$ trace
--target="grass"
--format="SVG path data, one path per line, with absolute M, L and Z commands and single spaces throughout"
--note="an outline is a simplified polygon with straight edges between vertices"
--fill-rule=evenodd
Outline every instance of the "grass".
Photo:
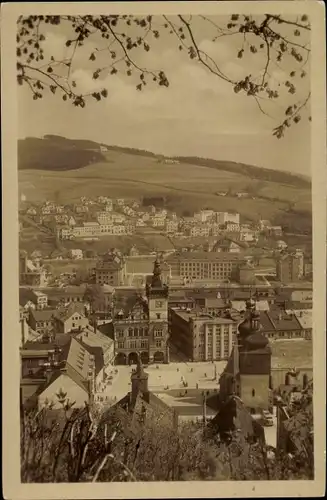
M 110 151 L 106 156 L 109 163 L 99 163 L 87 166 L 81 169 L 57 172 L 53 171 L 27 170 L 19 171 L 19 184 L 20 192 L 25 194 L 28 201 L 41 201 L 45 199 L 53 199 L 55 193 L 59 192 L 60 202 L 65 203 L 72 202 L 82 196 L 90 196 L 107 195 L 113 197 L 133 197 L 140 198 L 146 195 L 163 195 L 173 197 L 173 207 L 176 211 L 187 210 L 197 210 L 205 205 L 216 210 L 237 210 L 247 219 L 256 219 L 260 216 L 264 218 L 273 219 L 277 214 L 281 215 L 291 202 L 310 205 L 310 189 L 300 188 L 265 181 L 260 183 L 260 188 L 265 196 L 270 196 L 279 200 L 273 202 L 263 199 L 235 199 L 235 197 L 219 197 L 214 193 L 230 189 L 234 192 L 246 189 L 252 182 L 248 176 L 220 170 L 183 163 L 178 165 L 160 164 L 153 158 Z

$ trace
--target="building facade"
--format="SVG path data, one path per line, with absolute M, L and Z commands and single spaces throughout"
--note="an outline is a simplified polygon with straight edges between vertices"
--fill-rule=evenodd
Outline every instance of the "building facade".
M 163 362 L 165 363 L 169 362 L 168 329 L 168 286 L 162 283 L 160 263 L 156 261 L 154 267 L 153 275 L 146 286 L 146 296 L 135 296 L 123 307 L 115 312 L 114 325 L 116 364 L 135 364 L 139 352 L 143 363 Z
M 208 361 L 228 359 L 235 341 L 237 329 L 237 323 L 230 319 L 222 317 L 217 317 L 213 318 L 211 315 L 198 313 L 194 311 L 187 311 L 179 309 L 171 309 L 170 314 L 170 319 L 171 341 L 177 348 L 181 352 L 191 361 Z
M 244 263 L 244 257 L 239 254 L 220 252 L 216 253 L 206 252 L 181 252 L 183 253 L 173 255 L 167 259 L 167 261 L 171 268 L 172 276 L 195 280 L 205 280 L 205 279 L 221 281 L 237 277 L 239 266 Z
M 296 250 L 296 252 L 289 254 L 284 254 L 280 256 L 277 260 L 276 265 L 276 275 L 278 280 L 283 283 L 293 283 L 299 281 L 303 277 L 304 273 L 304 256 L 302 250 Z
M 124 264 L 123 260 L 119 257 L 115 255 L 108 255 L 102 260 L 97 263 L 95 270 L 96 284 L 104 285 L 117 286 L 124 284 Z

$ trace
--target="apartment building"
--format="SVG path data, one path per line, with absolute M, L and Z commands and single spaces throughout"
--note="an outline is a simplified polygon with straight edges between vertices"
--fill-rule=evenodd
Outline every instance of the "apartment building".
M 124 262 L 118 256 L 112 255 L 108 255 L 102 260 L 97 263 L 95 271 L 96 279 L 96 283 L 102 285 L 107 284 L 105 285 L 118 286 L 124 284 Z
M 283 254 L 277 259 L 276 266 L 276 273 L 277 279 L 283 283 L 290 283 L 299 281 L 303 277 L 304 271 L 304 258 L 303 251 L 297 249 L 294 253 L 288 254 Z
M 111 212 L 103 211 L 101 211 L 96 213 L 97 220 L 100 225 L 107 224 L 112 224 L 113 219 L 112 218 Z
M 236 339 L 237 327 L 237 322 L 227 318 L 221 317 L 212 317 L 211 315 L 199 313 L 195 311 L 187 311 L 179 309 L 171 309 L 170 316 L 171 342 L 188 358 L 193 361 L 202 361 L 221 360 L 228 359 Z
M 221 212 L 217 212 L 216 215 L 216 219 L 219 224 L 225 224 L 228 222 L 233 222 L 236 224 L 240 224 L 240 214 L 238 213 Z
M 237 271 L 240 265 L 244 263 L 244 258 L 241 254 L 220 252 L 216 253 L 204 252 L 180 252 L 182 253 L 172 255 L 167 259 L 167 263 L 170 265 L 172 276 L 196 280 L 203 280 L 207 279 L 220 281 L 233 278 L 237 275 Z
M 80 226 L 75 226 L 72 231 L 73 236 L 76 237 L 83 237 L 98 236 L 100 233 L 100 224 L 97 222 L 82 222 L 84 223 Z

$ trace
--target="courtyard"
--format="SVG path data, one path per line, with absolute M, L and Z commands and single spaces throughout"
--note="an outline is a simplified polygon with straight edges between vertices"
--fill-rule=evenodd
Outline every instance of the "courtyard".
M 175 362 L 168 364 L 154 364 L 144 368 L 149 377 L 148 380 L 149 390 L 157 395 L 162 394 L 162 399 L 181 398 L 186 396 L 185 392 L 194 398 L 195 392 L 200 394 L 204 391 L 212 392 L 217 391 L 219 377 L 226 365 L 226 361 L 218 362 L 201 362 L 197 363 Z M 131 389 L 131 375 L 136 366 L 111 366 L 107 368 L 106 373 L 111 378 L 106 384 L 103 390 L 96 395 L 106 401 L 117 401 L 126 395 Z

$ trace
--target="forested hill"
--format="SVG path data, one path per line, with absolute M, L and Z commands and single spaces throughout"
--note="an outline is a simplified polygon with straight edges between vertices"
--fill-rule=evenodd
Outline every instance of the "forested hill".
M 110 161 L 107 160 L 105 149 L 119 153 L 156 158 L 163 156 L 147 151 L 133 148 L 117 146 L 112 146 L 88 140 L 74 140 L 55 135 L 47 135 L 42 138 L 29 138 L 18 140 L 18 168 L 21 170 L 31 169 L 55 171 L 79 169 L 91 164 L 101 162 L 108 162 L 108 169 L 110 169 Z M 234 162 L 202 158 L 194 157 L 175 157 L 181 163 L 186 163 L 229 172 L 238 173 L 249 177 L 249 179 L 274 182 L 291 185 L 297 187 L 305 187 L 310 188 L 311 182 L 310 178 L 283 171 L 265 169 L 260 167 Z M 164 161 L 161 168 L 165 168 Z

